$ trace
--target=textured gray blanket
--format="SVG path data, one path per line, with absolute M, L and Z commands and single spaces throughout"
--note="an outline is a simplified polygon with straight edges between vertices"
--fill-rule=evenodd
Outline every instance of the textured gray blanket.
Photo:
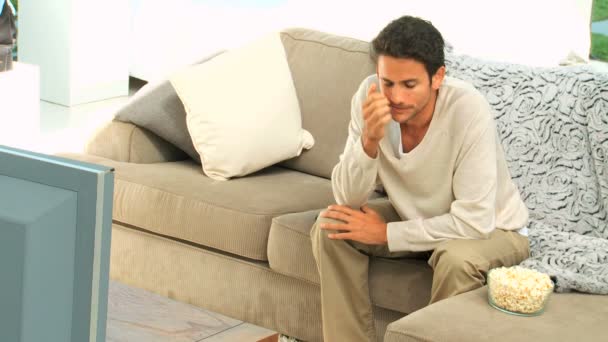
M 479 60 L 466 56 L 446 55 L 448 75 L 466 80 L 475 85 L 486 97 L 495 111 L 498 134 L 503 146 L 512 177 L 518 186 L 530 213 L 530 230 L 531 256 L 521 265 L 549 274 L 556 282 L 556 291 L 563 292 L 572 290 L 608 295 L 608 75 L 593 71 L 587 67 L 560 67 L 541 69 Z
M 520 265 L 550 274 L 556 282 L 556 292 L 566 292 L 571 290 L 599 294 L 608 294 L 608 240 L 579 234 L 571 232 L 561 232 L 540 223 L 532 225 L 530 237 L 531 245 L 531 256 Z

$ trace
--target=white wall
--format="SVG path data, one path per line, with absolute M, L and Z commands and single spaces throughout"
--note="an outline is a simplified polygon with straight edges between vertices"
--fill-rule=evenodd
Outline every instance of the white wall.
M 540 66 L 558 65 L 570 54 L 579 55 L 583 60 L 588 60 L 590 39 L 590 21 L 592 0 L 460 0 L 456 1 L 444 0 L 407 1 L 401 0 L 379 0 L 373 4 L 340 0 L 328 1 L 326 6 L 322 0 L 310 0 L 306 1 L 294 0 L 290 13 L 305 13 L 306 18 L 314 18 L 312 23 L 329 31 L 370 40 L 391 20 L 405 14 L 417 15 L 431 21 L 442 33 L 445 39 L 453 45 L 456 53 L 468 54 L 484 58 Z
M 130 74 L 145 79 L 163 78 L 181 66 L 191 63 L 219 49 L 233 47 L 266 33 L 288 27 L 307 27 L 370 41 L 390 20 L 405 14 L 412 14 L 431 20 L 449 42 L 454 45 L 456 53 L 463 53 L 489 59 L 540 66 L 558 65 L 567 59 L 585 61 L 589 53 L 589 26 L 592 0 L 421 0 L 386 0 L 366 1 L 328 0 L 223 1 L 203 0 L 131 0 L 131 41 Z

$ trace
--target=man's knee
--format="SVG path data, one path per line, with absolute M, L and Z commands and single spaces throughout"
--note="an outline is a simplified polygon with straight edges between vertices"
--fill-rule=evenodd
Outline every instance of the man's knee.
M 319 248 L 323 250 L 327 248 L 327 246 L 334 246 L 336 241 L 329 238 L 329 234 L 334 234 L 340 232 L 339 230 L 325 229 L 321 228 L 321 224 L 326 223 L 344 223 L 340 221 L 335 219 L 323 217 L 321 215 L 323 211 L 317 216 L 315 223 L 312 228 L 310 233 L 313 246 L 313 252 L 316 254 Z
M 334 230 L 323 229 L 319 226 L 323 223 L 342 223 L 341 221 L 334 219 L 322 217 L 322 213 L 326 211 L 321 211 L 317 217 L 315 222 L 312 228 L 310 233 L 312 239 L 320 239 L 329 240 L 328 234 L 335 233 L 338 231 Z
M 437 271 L 448 274 L 468 274 L 472 276 L 478 274 L 483 265 L 480 265 L 480 260 L 470 253 L 465 253 L 467 252 L 456 248 L 450 248 L 450 246 L 439 246 L 433 253 L 428 262 L 431 267 L 437 272 Z
M 485 267 L 479 258 L 475 257 L 475 253 L 457 248 L 449 248 L 449 246 L 439 246 L 433 253 L 428 263 L 433 269 L 433 285 L 431 299 L 431 303 L 462 293 L 470 291 L 483 286 L 485 279 Z

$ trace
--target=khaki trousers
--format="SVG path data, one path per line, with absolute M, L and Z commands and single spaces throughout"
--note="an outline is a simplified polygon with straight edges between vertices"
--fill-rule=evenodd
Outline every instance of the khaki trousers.
M 326 235 L 335 232 L 318 228 L 320 223 L 337 221 L 319 216 L 311 231 L 313 252 L 320 275 L 323 335 L 326 342 L 356 341 L 376 341 L 376 336 L 372 306 L 369 290 L 368 274 L 369 256 L 377 256 L 393 258 L 411 257 L 428 259 L 428 264 L 434 269 L 430 304 L 434 302 L 481 287 L 485 284 L 485 276 L 491 268 L 502 266 L 510 266 L 518 264 L 529 256 L 529 243 L 527 237 L 515 232 L 496 229 L 487 240 L 452 240 L 442 243 L 433 251 L 419 253 L 409 252 L 401 252 L 391 253 L 386 245 L 373 246 L 347 240 L 331 240 Z M 397 221 L 401 220 L 393 209 L 386 206 L 379 207 L 369 204 L 385 218 L 385 222 Z

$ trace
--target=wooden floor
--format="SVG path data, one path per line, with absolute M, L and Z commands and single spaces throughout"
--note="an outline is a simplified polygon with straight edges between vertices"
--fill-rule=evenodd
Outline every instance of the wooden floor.
M 110 281 L 108 301 L 108 313 L 106 342 L 163 342 L 167 341 L 178 342 L 193 342 L 197 341 L 214 342 L 273 342 L 278 341 L 278 334 L 270 330 L 237 320 L 190 305 L 178 302 L 170 299 L 144 290 L 131 287 L 115 281 Z

